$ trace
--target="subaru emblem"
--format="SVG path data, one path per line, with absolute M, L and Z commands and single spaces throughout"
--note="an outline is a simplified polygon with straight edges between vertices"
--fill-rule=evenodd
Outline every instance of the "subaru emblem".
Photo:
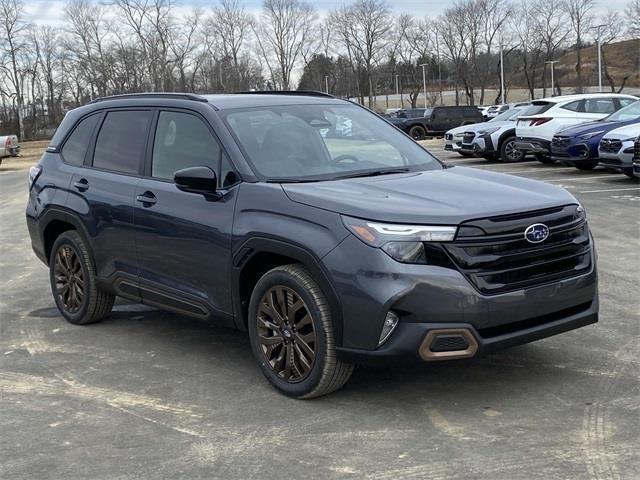
M 541 243 L 549 237 L 550 231 L 546 225 L 539 223 L 528 226 L 525 231 L 524 234 L 525 239 L 530 243 Z

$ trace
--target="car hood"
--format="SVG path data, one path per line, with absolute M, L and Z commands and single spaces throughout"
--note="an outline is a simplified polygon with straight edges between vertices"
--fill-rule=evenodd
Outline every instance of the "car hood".
M 612 130 L 603 137 L 604 138 L 623 139 L 631 137 L 636 138 L 640 133 L 640 122 L 636 122 L 631 124 Z
M 534 210 L 575 203 L 575 198 L 564 189 L 545 183 L 509 175 L 462 167 L 452 167 L 447 169 L 340 180 L 314 183 L 283 184 L 283 189 L 291 200 L 303 204 L 355 217 L 385 222 L 452 225 L 471 219 Z
M 469 126 L 458 126 L 460 127 L 456 127 L 447 131 L 446 134 L 449 134 L 453 136 L 464 133 L 467 129 L 467 127 L 471 127 Z
M 560 130 L 555 134 L 568 137 L 578 136 L 597 131 L 602 131 L 606 132 L 634 122 L 625 122 L 603 121 L 597 121 L 593 122 L 589 122 L 569 127 Z

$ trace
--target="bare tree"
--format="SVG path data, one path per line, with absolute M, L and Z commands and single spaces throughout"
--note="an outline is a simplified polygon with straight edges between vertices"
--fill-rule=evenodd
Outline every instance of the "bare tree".
M 564 45 L 571 30 L 571 24 L 567 13 L 566 6 L 562 0 L 538 0 L 532 11 L 535 19 L 534 27 L 536 32 L 540 37 L 542 45 L 544 49 L 544 57 L 545 61 L 549 61 L 554 60 L 557 51 Z M 543 96 L 546 96 L 546 78 L 547 64 L 543 64 Z
M 308 36 L 317 17 L 313 8 L 308 4 L 300 0 L 264 0 L 263 7 L 259 22 L 255 27 L 256 38 L 263 57 L 271 74 L 272 81 L 283 90 L 289 90 L 291 85 L 291 75 L 301 55 L 305 42 L 310 40 Z
M 0 54 L 3 59 L 3 61 L 0 67 L 5 75 L 15 95 L 15 115 L 17 119 L 19 133 L 19 137 L 23 140 L 25 135 L 23 117 L 23 92 L 22 85 L 23 71 L 21 63 L 21 57 L 25 52 L 27 48 L 26 38 L 28 25 L 24 18 L 24 6 L 21 0 L 0 0 L 0 36 L 5 40 L 0 43 Z M 5 63 L 4 59 L 8 60 L 8 64 Z
M 576 93 L 583 93 L 582 63 L 582 51 L 584 44 L 584 39 L 585 33 L 589 31 L 592 27 L 595 14 L 594 12 L 596 5 L 595 0 L 566 0 L 566 8 L 568 12 L 575 40 L 576 64 L 575 68 L 576 74 L 576 82 L 575 89 Z
M 627 35 L 631 38 L 640 38 L 640 0 L 630 0 L 625 9 L 625 18 L 628 23 L 627 30 Z
M 385 0 L 357 0 L 352 4 L 332 13 L 333 22 L 340 35 L 340 39 L 343 45 L 349 52 L 350 58 L 358 65 L 362 66 L 366 75 L 368 90 L 368 102 L 369 108 L 374 108 L 374 66 L 378 64 L 387 50 L 393 25 L 393 18 Z

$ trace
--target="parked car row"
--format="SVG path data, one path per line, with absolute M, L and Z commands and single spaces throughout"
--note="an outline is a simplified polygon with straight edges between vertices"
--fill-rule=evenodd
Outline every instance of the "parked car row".
M 638 98 L 630 95 L 616 94 L 585 94 L 554 97 L 532 101 L 532 105 L 541 107 L 540 111 L 534 114 L 521 115 L 518 119 L 516 130 L 517 140 L 515 145 L 518 149 L 535 155 L 537 159 L 543 163 L 555 163 L 557 155 L 561 155 L 565 142 L 572 143 L 566 139 L 557 140 L 552 148 L 553 138 L 567 129 L 582 124 L 602 120 L 620 110 L 633 104 Z M 566 162 L 572 162 L 569 158 Z
M 640 100 L 635 96 L 616 94 L 588 94 L 546 98 L 528 103 L 511 104 L 499 115 L 485 122 L 453 128 L 445 133 L 445 150 L 457 152 L 464 156 L 477 156 L 492 160 L 501 160 L 507 162 L 520 161 L 528 154 L 534 154 L 541 163 L 559 162 L 583 170 L 590 170 L 600 165 L 634 177 L 634 166 L 633 162 L 635 143 L 640 131 Z
M 401 110 L 384 118 L 388 121 L 401 130 L 408 134 L 415 140 L 423 140 L 428 137 L 443 135 L 449 129 L 463 125 L 470 125 L 483 121 L 483 116 L 476 106 L 437 106 L 432 108 L 420 109 L 409 109 Z

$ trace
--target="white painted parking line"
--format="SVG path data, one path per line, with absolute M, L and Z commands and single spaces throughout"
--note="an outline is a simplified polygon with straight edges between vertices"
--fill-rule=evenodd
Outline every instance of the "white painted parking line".
M 561 182 L 570 181 L 568 182 L 574 181 L 578 181 L 598 179 L 612 178 L 616 178 L 620 179 L 622 174 L 613 174 L 611 175 L 603 175 L 588 177 L 566 177 L 554 179 L 544 179 L 545 182 L 554 182 L 556 181 Z
M 640 187 L 632 187 L 628 188 L 608 189 L 597 190 L 583 191 L 578 192 L 582 194 L 593 193 L 601 193 L 608 192 L 625 191 L 636 190 L 640 190 Z
M 501 173 L 514 174 L 529 173 L 555 173 L 555 172 L 568 170 L 575 171 L 576 169 L 572 167 L 547 169 L 543 167 L 527 170 L 510 170 L 508 171 L 495 169 Z

